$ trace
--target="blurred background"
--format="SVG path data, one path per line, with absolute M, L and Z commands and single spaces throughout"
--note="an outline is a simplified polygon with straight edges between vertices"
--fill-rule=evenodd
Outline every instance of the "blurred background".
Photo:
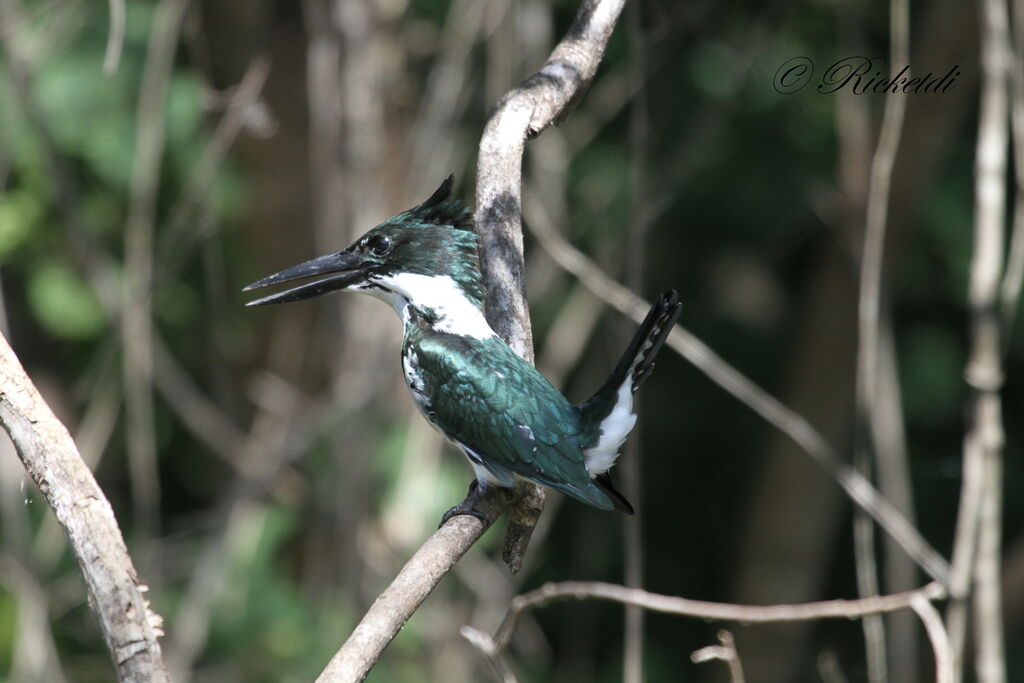
M 498 98 L 540 66 L 575 14 L 577 2 L 529 0 L 204 0 L 127 0 L 119 41 L 119 5 L 77 0 L 0 0 L 0 327 L 50 404 L 68 426 L 111 501 L 154 608 L 165 617 L 164 657 L 177 681 L 305 681 L 319 672 L 375 597 L 464 492 L 472 472 L 415 412 L 397 366 L 401 327 L 387 307 L 363 297 L 336 296 L 270 309 L 245 309 L 242 285 L 341 246 L 392 214 L 422 200 L 452 171 L 460 194 L 472 204 L 476 148 L 487 113 Z M 793 56 L 808 56 L 820 69 L 846 56 L 888 54 L 888 4 L 880 2 L 736 2 L 645 0 L 628 4 L 591 90 L 568 119 L 529 144 L 523 169 L 528 287 L 539 368 L 573 401 L 587 397 L 603 381 L 635 327 L 555 263 L 529 228 L 555 229 L 612 277 L 648 297 L 674 286 L 685 306 L 680 321 L 733 365 L 812 422 L 845 457 L 853 451 L 857 281 L 869 172 L 885 95 L 777 93 L 775 71 Z M 640 426 L 625 457 L 639 463 L 644 584 L 649 590 L 697 599 L 767 604 L 856 596 L 851 503 L 807 454 L 667 348 L 640 396 Z M 883 367 L 903 417 L 896 461 L 880 485 L 948 558 L 956 519 L 966 407 L 967 275 L 971 244 L 978 71 L 977 5 L 959 0 L 934 0 L 912 6 L 911 65 L 915 73 L 962 71 L 946 93 L 907 95 L 906 121 L 893 175 L 883 288 Z M 474 547 L 386 650 L 369 681 L 491 680 L 486 663 L 457 633 L 463 623 L 492 632 L 512 595 L 555 579 L 623 581 L 623 520 L 551 494 L 523 572 L 513 579 L 500 561 L 500 527 Z M 0 465 L 0 680 L 106 682 L 112 669 L 66 541 L 5 438 Z M 524 681 L 617 681 L 623 674 L 623 609 L 609 603 L 561 603 L 533 613 L 518 629 L 509 658 Z M 752 682 L 867 680 L 861 624 L 832 621 L 798 625 L 734 626 L 739 652 Z M 1024 681 L 1024 465 L 1021 458 L 1024 337 L 1018 323 L 1007 354 L 1004 593 L 1010 681 Z M 689 652 L 714 642 L 719 625 L 651 613 L 646 620 L 644 658 L 648 681 L 725 681 L 724 665 L 692 665 Z M 932 653 L 915 619 L 887 619 L 891 681 L 932 680 Z M 907 589 L 927 580 L 877 534 L 883 591 Z

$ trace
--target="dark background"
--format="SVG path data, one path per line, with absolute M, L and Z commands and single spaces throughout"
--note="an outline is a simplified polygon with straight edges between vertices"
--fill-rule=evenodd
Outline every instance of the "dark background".
M 4 335 L 77 440 L 112 503 L 154 607 L 167 619 L 163 651 L 175 677 L 204 681 L 299 681 L 316 675 L 383 587 L 463 492 L 472 472 L 416 415 L 398 369 L 399 323 L 380 303 L 344 295 L 272 309 L 246 309 L 240 287 L 271 272 L 339 247 L 386 217 L 425 198 L 450 171 L 471 204 L 477 141 L 492 103 L 540 66 L 577 11 L 575 2 L 440 0 L 211 0 L 191 4 L 171 31 L 172 69 L 149 77 L 155 93 L 166 93 L 148 133 L 140 100 L 148 42 L 170 13 L 171 4 L 129 1 L 123 53 L 114 76 L 102 72 L 109 23 L 104 3 L 0 0 L 0 272 Z M 956 518 L 966 403 L 967 278 L 971 241 L 978 76 L 976 4 L 942 0 L 912 5 L 911 68 L 916 73 L 962 71 L 947 93 L 904 95 L 800 92 L 783 96 L 772 87 L 776 69 L 792 56 L 808 56 L 820 72 L 844 56 L 888 53 L 888 8 L 884 3 L 647 1 L 628 5 L 588 95 L 566 122 L 528 143 L 524 169 L 525 222 L 548 221 L 611 276 L 650 299 L 667 286 L 680 290 L 683 324 L 735 367 L 813 423 L 845 458 L 853 453 L 857 278 L 870 164 L 886 97 L 909 98 L 890 200 L 883 315 L 895 341 L 913 517 L 925 538 L 948 557 Z M 766 604 L 856 596 L 850 501 L 804 451 L 667 349 L 640 395 L 641 421 L 630 458 L 642 458 L 642 547 L 647 590 L 697 599 Z M 492 530 L 444 581 L 384 654 L 370 681 L 488 680 L 487 666 L 457 632 L 462 623 L 492 632 L 511 596 L 549 580 L 623 581 L 622 519 L 552 495 L 524 571 L 512 580 L 498 558 L 501 529 Z M 6 445 L 0 461 L 0 676 L 15 680 L 109 681 L 111 670 L 75 564 L 43 501 Z M 557 266 L 527 230 L 526 264 L 538 365 L 573 401 L 588 397 L 611 369 L 634 327 Z M 612 681 L 621 678 L 623 617 L 615 604 L 575 601 L 538 610 L 521 625 L 509 659 L 524 680 Z M 832 621 L 793 626 L 732 626 L 750 682 L 867 679 L 860 622 Z M 1007 353 L 1004 593 L 1010 680 L 1024 681 L 1021 643 L 1024 608 L 1024 471 L 1020 456 L 1024 339 L 1018 323 Z M 722 664 L 693 665 L 688 653 L 713 642 L 721 624 L 649 614 L 644 655 L 648 681 L 725 680 Z M 917 622 L 889 620 L 891 680 L 931 680 L 932 654 Z M 237 137 L 217 128 L 244 74 L 260 56 L 270 59 L 269 78 Z M 910 588 L 928 579 L 907 565 L 877 534 L 884 591 Z M 165 133 L 154 178 L 138 177 L 140 142 L 153 143 L 153 130 Z M 151 326 L 152 342 L 123 330 L 133 301 Z

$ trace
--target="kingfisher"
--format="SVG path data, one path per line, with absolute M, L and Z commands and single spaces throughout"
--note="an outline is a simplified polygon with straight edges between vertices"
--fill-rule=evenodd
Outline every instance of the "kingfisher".
M 633 513 L 632 504 L 614 487 L 609 472 L 637 419 L 633 399 L 681 310 L 675 290 L 661 294 L 604 385 L 589 399 L 573 405 L 544 376 L 512 350 L 490 327 L 484 313 L 484 287 L 478 259 L 478 239 L 468 207 L 451 195 L 453 179 L 450 175 L 426 201 L 375 226 L 347 248 L 293 266 L 246 286 L 245 291 L 302 279 L 317 278 L 303 284 L 247 303 L 250 307 L 304 300 L 334 291 L 358 291 L 390 303 L 404 324 L 401 360 L 404 378 L 421 414 L 466 456 L 475 473 L 467 502 L 448 511 L 441 524 L 454 514 L 476 514 L 471 502 L 489 486 L 511 487 L 521 478 L 545 485 L 596 508 Z

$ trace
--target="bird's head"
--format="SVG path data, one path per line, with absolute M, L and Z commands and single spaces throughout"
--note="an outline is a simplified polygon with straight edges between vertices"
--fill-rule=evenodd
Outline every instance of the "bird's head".
M 406 304 L 436 300 L 439 292 L 450 290 L 448 296 L 462 296 L 477 308 L 482 307 L 484 293 L 477 251 L 477 240 L 469 211 L 460 200 L 450 198 L 453 179 L 450 175 L 426 201 L 377 225 L 345 249 L 322 256 L 284 270 L 248 285 L 243 291 L 301 279 L 319 278 L 302 285 L 249 302 L 248 306 L 254 306 L 303 300 L 338 290 L 362 291 L 387 301 L 399 309 Z

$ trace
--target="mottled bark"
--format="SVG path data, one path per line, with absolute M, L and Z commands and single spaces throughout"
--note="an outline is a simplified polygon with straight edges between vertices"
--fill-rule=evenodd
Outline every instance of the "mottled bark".
M 150 611 L 142 594 L 146 588 L 138 578 L 109 503 L 79 453 L 68 431 L 49 408 L 26 374 L 7 341 L 0 335 L 0 420 L 11 437 L 27 471 L 40 490 L 67 536 L 86 583 L 89 605 L 96 616 L 109 649 L 120 681 L 159 682 L 168 680 L 157 638 L 160 633 L 160 617 Z

